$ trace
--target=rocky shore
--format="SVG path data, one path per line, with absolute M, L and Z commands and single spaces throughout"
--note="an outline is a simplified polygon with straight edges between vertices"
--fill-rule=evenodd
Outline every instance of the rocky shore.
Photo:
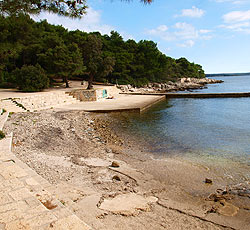
M 143 93 L 150 92 L 170 92 L 181 91 L 199 89 L 205 88 L 207 84 L 212 84 L 221 83 L 224 81 L 214 79 L 204 78 L 200 79 L 196 78 L 181 78 L 180 80 L 176 82 L 172 82 L 170 81 L 166 83 L 149 83 L 149 84 L 139 88 L 133 87 L 130 85 L 122 85 L 118 86 L 122 91 L 123 92 L 139 92 Z
M 154 229 L 158 230 L 171 229 L 205 229 L 218 230 L 246 229 L 249 224 L 249 191 L 245 184 L 229 186 L 221 175 L 217 175 L 205 168 L 182 161 L 170 158 L 161 160 L 144 151 L 138 140 L 127 138 L 113 129 L 115 124 L 113 118 L 105 114 L 92 114 L 80 111 L 70 111 L 48 110 L 39 112 L 13 114 L 7 122 L 4 128 L 5 133 L 14 132 L 13 145 L 13 150 L 17 157 L 52 184 L 50 192 L 81 219 L 94 229 L 103 230 L 117 230 Z

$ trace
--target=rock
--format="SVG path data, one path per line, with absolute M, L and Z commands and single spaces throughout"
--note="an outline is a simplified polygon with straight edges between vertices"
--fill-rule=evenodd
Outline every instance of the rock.
M 113 176 L 112 180 L 121 181 L 120 177 L 118 175 L 114 175 L 116 176 Z
M 205 178 L 205 183 L 208 184 L 212 184 L 213 183 L 212 180 L 213 179 Z
M 216 202 L 220 201 L 225 200 L 225 197 L 222 195 L 212 193 L 212 195 L 211 193 L 208 197 L 208 200 Z
M 224 201 L 225 202 L 221 202 L 223 205 L 217 209 L 217 212 L 222 215 L 227 216 L 234 216 L 238 213 L 239 209 L 238 207 L 234 206 L 234 205 Z
M 157 89 L 161 89 L 161 84 L 157 83 L 153 83 L 153 87 Z
M 128 91 L 128 86 L 126 85 L 120 85 L 117 87 L 121 89 L 121 91 L 126 92 Z
M 152 196 L 148 197 L 144 197 L 140 195 L 133 193 L 129 193 L 127 194 L 123 194 L 119 195 L 112 199 L 104 199 L 99 208 L 103 210 L 109 211 L 115 214 L 119 214 L 127 216 L 129 216 L 133 215 L 137 213 L 137 210 L 146 211 L 150 211 L 150 204 L 153 203 L 157 202 L 157 198 Z
M 113 161 L 111 165 L 111 167 L 120 167 L 119 163 L 115 161 Z

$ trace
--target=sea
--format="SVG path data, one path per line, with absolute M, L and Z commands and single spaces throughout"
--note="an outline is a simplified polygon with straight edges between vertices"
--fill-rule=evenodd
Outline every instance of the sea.
M 119 125 L 125 133 L 137 140 L 141 145 L 157 159 L 162 159 L 175 158 L 196 163 L 211 168 L 224 168 L 226 174 L 240 178 L 249 181 L 250 177 L 250 98 L 246 97 L 244 98 L 210 98 L 206 99 L 190 98 L 185 98 L 169 99 L 158 104 L 141 114 L 128 113 L 119 115 Z M 207 88 L 199 90 L 194 90 L 194 92 L 205 93 L 242 92 L 250 92 L 250 76 L 232 76 L 228 77 L 215 77 L 215 79 L 221 80 L 225 83 L 207 85 Z

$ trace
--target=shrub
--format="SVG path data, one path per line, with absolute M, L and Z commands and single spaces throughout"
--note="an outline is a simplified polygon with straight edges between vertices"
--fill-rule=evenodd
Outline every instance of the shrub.
M 1 111 L 0 115 L 2 115 L 6 112 L 7 112 L 3 107 L 2 111 L 0 110 Z
M 46 75 L 45 72 L 40 65 L 37 64 L 36 66 L 29 66 L 25 65 L 20 69 L 15 69 L 12 73 L 14 82 L 16 85 L 21 91 L 30 92 L 40 91 L 44 89 L 49 87 L 49 79 Z
M 5 138 L 5 133 L 4 135 L 3 131 L 0 130 L 0 140 L 4 138 Z

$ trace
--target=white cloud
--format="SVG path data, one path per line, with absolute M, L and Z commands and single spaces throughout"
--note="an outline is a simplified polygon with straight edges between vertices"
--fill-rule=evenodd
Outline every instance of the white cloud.
M 230 29 L 235 30 L 236 30 L 240 28 L 245 28 L 250 26 L 250 22 L 245 22 L 241 23 L 237 23 L 235 24 L 223 25 L 219 27 Z
M 192 25 L 185 22 L 178 22 L 173 25 L 169 27 L 166 25 L 161 25 L 159 26 L 154 29 L 148 30 L 145 32 L 149 35 L 154 36 L 166 41 L 171 42 L 178 42 L 177 46 L 182 47 L 190 47 L 194 46 L 195 42 L 195 40 L 207 40 L 212 38 L 213 37 L 209 34 L 212 32 L 211 30 L 203 29 L 198 30 Z
M 202 17 L 205 13 L 205 11 L 194 6 L 190 9 L 183 9 L 181 14 L 179 15 L 174 16 L 176 17 L 187 17 L 198 18 Z
M 198 38 L 199 34 L 199 31 L 195 29 L 196 28 L 192 25 L 184 22 L 184 23 L 179 22 L 175 24 L 174 27 L 175 28 L 178 30 L 173 33 L 177 36 L 175 37 L 179 37 L 183 39 L 194 39 Z
M 111 30 L 115 30 L 114 29 L 111 25 L 103 24 L 101 21 L 101 12 L 97 11 L 90 7 L 89 9 L 88 7 L 87 14 L 81 19 L 72 19 L 65 17 L 59 16 L 55 14 L 51 14 L 46 12 L 41 13 L 39 16 L 33 16 L 32 18 L 37 21 L 46 19 L 49 23 L 57 25 L 61 25 L 70 30 L 76 30 L 78 29 L 87 32 L 91 32 L 98 31 L 103 34 L 109 34 Z
M 250 10 L 246 10 L 248 11 L 233 11 L 223 15 L 223 19 L 225 24 L 221 25 L 220 27 L 232 30 L 238 32 L 243 32 L 250 33 Z
M 195 43 L 193 40 L 188 40 L 184 42 L 185 43 L 177 44 L 177 46 L 187 48 L 193 47 Z
M 225 23 L 235 23 L 239 22 L 246 21 L 250 20 L 250 10 L 246 11 L 233 11 L 228 13 L 224 15 L 223 14 L 223 19 Z
M 147 34 L 159 37 L 164 40 L 166 41 L 170 41 L 175 40 L 175 38 L 174 34 L 168 31 L 168 27 L 165 25 L 161 25 L 157 27 L 157 28 L 149 30 L 146 31 Z
M 198 31 L 200 32 L 198 33 L 204 34 L 211 33 L 213 31 L 211 30 L 202 29 Z
M 158 30 L 164 32 L 168 30 L 168 27 L 165 25 L 160 25 L 158 28 Z

